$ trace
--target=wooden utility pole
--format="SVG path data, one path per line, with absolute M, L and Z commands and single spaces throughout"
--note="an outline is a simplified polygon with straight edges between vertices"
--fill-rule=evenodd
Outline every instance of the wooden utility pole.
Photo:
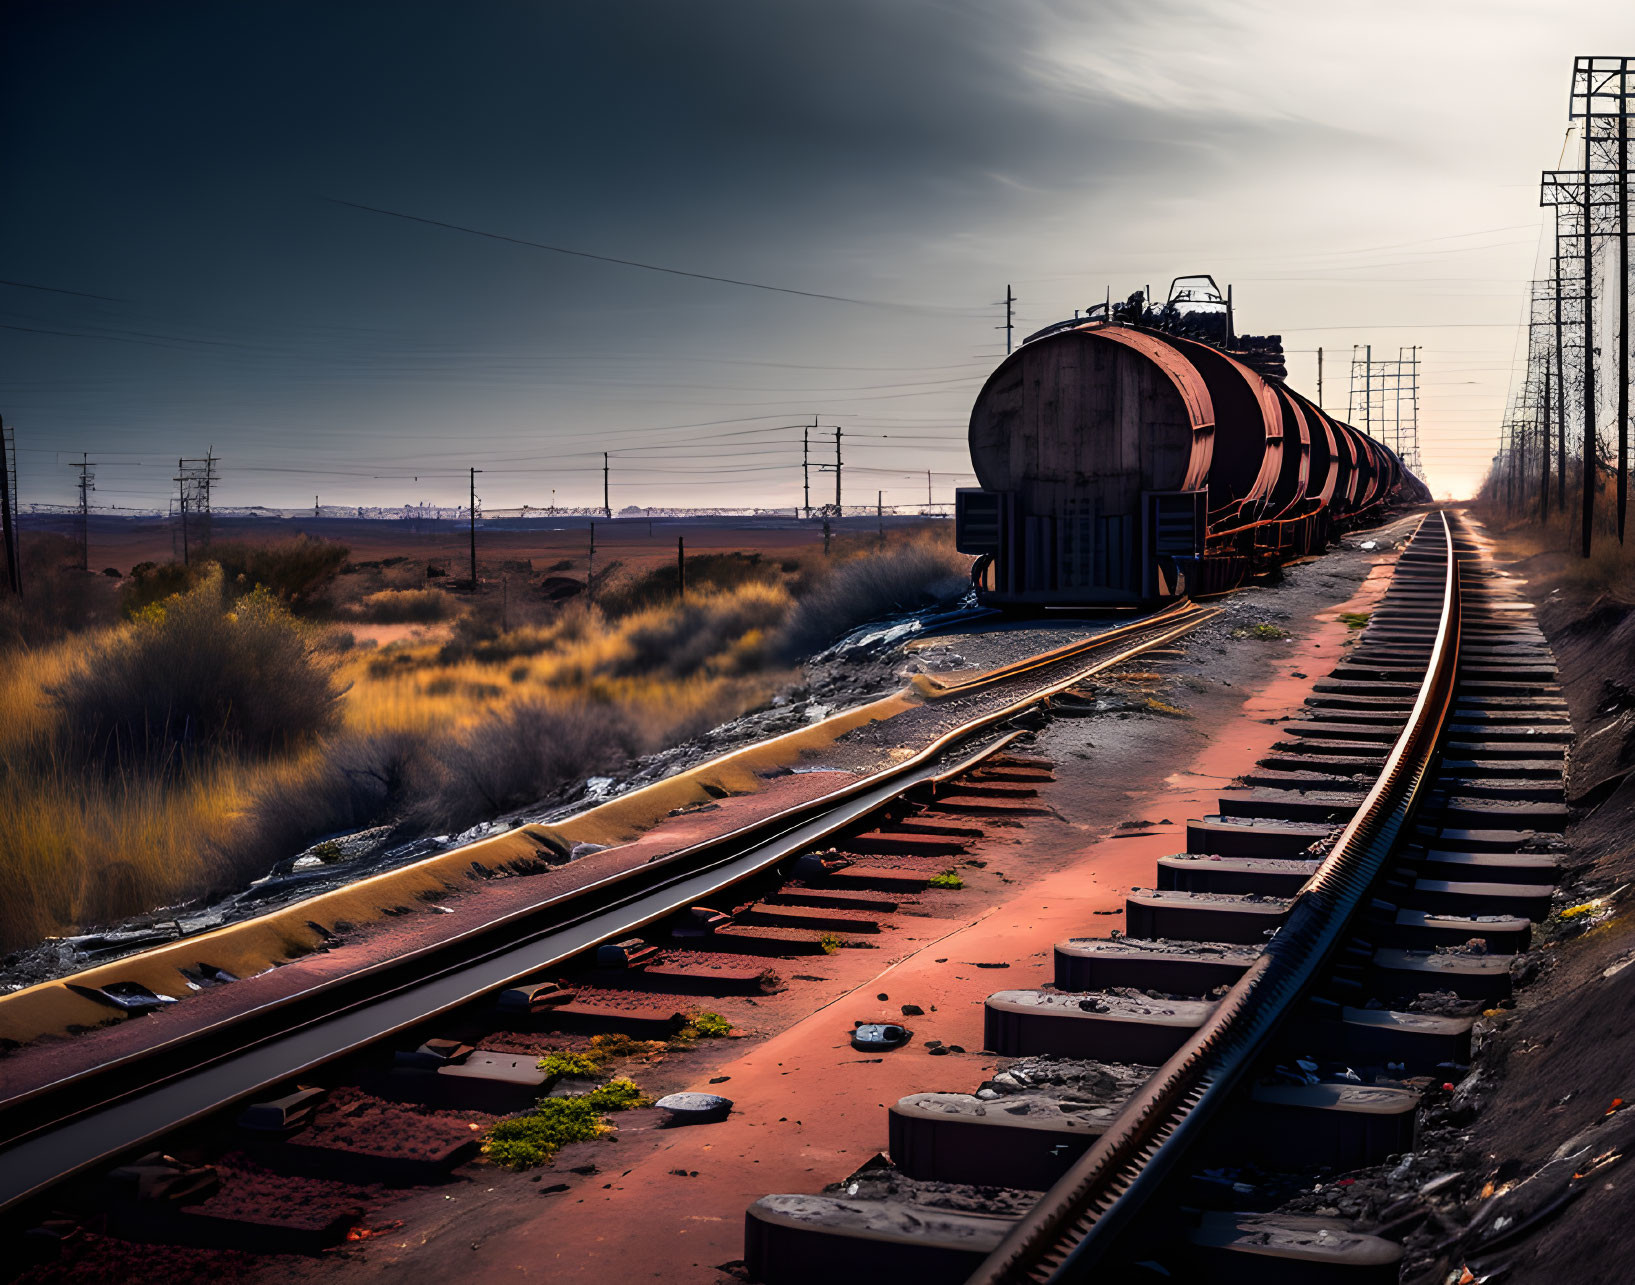
M 611 520 L 611 513 L 609 493 L 609 453 L 603 452 L 604 462 L 604 516 Z
M 814 414 L 814 423 L 810 430 L 803 426 L 803 454 L 802 458 L 803 480 L 803 517 L 811 518 L 810 489 L 809 433 L 817 428 L 818 417 Z
M 1317 379 L 1316 383 L 1317 395 L 1317 403 L 1319 410 L 1323 408 L 1324 355 L 1323 347 L 1319 346 L 1317 350 Z
M 15 511 L 18 505 L 16 491 L 15 449 L 13 432 L 0 417 L 0 534 L 4 540 L 5 565 L 4 570 L 5 583 L 11 592 L 20 596 L 22 592 L 20 569 L 19 533 L 20 513 Z
M 1006 333 L 1006 355 L 1011 354 L 1013 345 L 1014 311 L 1013 305 L 1016 301 L 1011 285 L 1007 283 L 1007 293 L 1004 301 L 1005 311 L 1005 323 L 995 329 L 1003 329 Z
M 836 451 L 835 468 L 835 515 L 837 519 L 842 515 L 842 470 L 841 441 L 843 430 L 837 425 L 835 447 Z
M 469 471 L 470 476 L 469 501 L 470 505 L 469 520 L 470 572 L 471 590 L 475 593 L 478 586 L 476 527 L 477 498 L 475 491 L 475 476 L 482 471 L 472 467 Z
M 883 516 L 883 491 L 877 491 L 877 519 L 878 535 L 882 544 L 884 539 Z

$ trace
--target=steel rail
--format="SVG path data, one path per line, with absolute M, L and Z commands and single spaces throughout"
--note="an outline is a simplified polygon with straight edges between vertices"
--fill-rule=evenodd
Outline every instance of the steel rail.
M 1333 955 L 1413 815 L 1434 761 L 1456 687 L 1461 628 L 1459 557 L 1445 512 L 1435 514 L 1446 558 L 1442 609 L 1428 667 L 1405 728 L 1389 751 L 1383 771 L 1291 907 L 1288 918 L 1252 966 L 1219 1003 L 1207 1022 L 1137 1093 L 1101 1137 L 1016 1225 L 970 1278 L 967 1285 L 1081 1281 L 1107 1254 L 1265 1049 Z
M 110 1090 L 100 1100 L 74 1103 L 94 1075 L 69 1077 L 3 1103 L 13 1128 L 0 1153 L 0 1213 L 76 1174 L 133 1151 L 170 1131 L 525 979 L 605 942 L 618 939 L 818 844 L 913 790 L 958 775 L 1015 738 L 1004 736 L 953 766 L 939 761 L 947 749 L 1010 718 L 1084 678 L 1179 637 L 1216 613 L 1199 608 L 1177 622 L 1166 612 L 1144 623 L 1150 634 L 1100 661 L 949 729 L 911 757 L 873 776 L 744 827 L 484 924 L 445 942 L 235 1017 L 99 1071 L 94 1078 Z M 159 1072 L 137 1082 L 119 1083 L 147 1062 L 158 1064 Z M 463 945 L 473 953 L 449 962 L 448 950 Z M 503 941 L 491 941 L 503 927 L 513 930 Z
M 1122 640 L 1135 632 L 1183 618 L 1200 607 L 1187 598 L 1183 598 L 1153 614 L 1101 632 L 1088 638 L 969 677 L 945 682 L 934 676 L 917 675 L 916 689 L 933 697 L 967 693 L 1036 671 Z

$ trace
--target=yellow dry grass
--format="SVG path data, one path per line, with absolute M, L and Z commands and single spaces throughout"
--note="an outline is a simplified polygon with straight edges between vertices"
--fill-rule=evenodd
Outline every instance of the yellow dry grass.
M 268 760 L 226 758 L 194 766 L 177 779 L 126 772 L 110 779 L 78 772 L 43 754 L 56 721 L 47 690 L 68 680 L 94 637 L 83 635 L 52 647 L 11 654 L 0 680 L 0 875 L 9 891 L 0 901 L 0 947 L 11 948 L 46 936 L 193 896 L 210 887 L 245 810 L 263 787 L 282 783 L 291 798 L 319 767 L 318 747 Z M 618 706 L 638 720 L 654 743 L 672 743 L 763 703 L 788 675 L 761 664 L 761 628 L 738 632 L 731 622 L 780 616 L 790 603 L 782 587 L 756 584 L 688 598 L 695 618 L 730 622 L 698 668 L 678 676 L 642 663 L 643 638 L 677 628 L 679 607 L 665 604 L 609 623 L 593 612 L 569 612 L 555 624 L 504 634 L 492 654 L 440 661 L 440 643 L 355 651 L 341 657 L 336 676 L 346 688 L 343 732 L 404 732 L 448 738 L 521 701 L 586 699 Z

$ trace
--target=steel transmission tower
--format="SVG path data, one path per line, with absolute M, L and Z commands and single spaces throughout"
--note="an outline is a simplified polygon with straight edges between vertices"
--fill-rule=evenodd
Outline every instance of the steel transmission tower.
M 1373 359 L 1372 344 L 1353 351 L 1348 418 L 1351 424 L 1391 449 L 1411 472 L 1423 477 L 1418 432 L 1419 389 L 1419 346 L 1400 348 L 1395 358 Z

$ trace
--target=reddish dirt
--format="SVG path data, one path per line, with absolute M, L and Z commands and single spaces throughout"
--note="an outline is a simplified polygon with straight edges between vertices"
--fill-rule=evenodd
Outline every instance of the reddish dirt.
M 1295 638 L 1284 661 L 1261 667 L 1259 682 L 1186 729 L 1199 748 L 1164 764 L 1144 760 L 1112 779 L 1097 763 L 1066 757 L 1040 796 L 1068 818 L 989 832 L 966 856 L 980 865 L 965 892 L 928 894 L 878 939 L 879 947 L 777 964 L 798 985 L 771 997 L 711 1000 L 708 1005 L 758 1035 L 734 1055 L 722 1042 L 706 1041 L 639 1078 L 651 1092 L 686 1088 L 727 1094 L 736 1106 L 723 1123 L 683 1129 L 657 1128 L 647 1112 L 618 1117 L 618 1139 L 568 1147 L 534 1183 L 480 1168 L 457 1190 L 411 1194 L 387 1212 L 405 1228 L 341 1259 L 309 1262 L 294 1280 L 396 1280 L 406 1273 L 445 1279 L 722 1282 L 717 1266 L 741 1258 L 744 1208 L 768 1191 L 814 1191 L 847 1175 L 886 1145 L 886 1106 L 907 1092 L 936 1089 L 971 1091 L 997 1064 L 982 1049 L 983 1001 L 994 990 L 1049 982 L 1053 941 L 1118 927 L 1126 889 L 1149 880 L 1155 859 L 1178 849 L 1186 819 L 1214 811 L 1216 795 L 1278 739 L 1277 720 L 1293 713 L 1354 637 L 1334 613 L 1369 610 L 1389 576 L 1384 560 L 1351 601 L 1327 607 L 1320 618 L 1292 623 Z M 856 1021 L 902 1020 L 915 1031 L 910 1045 L 873 1057 L 852 1051 L 848 1036 Z M 931 1038 L 962 1050 L 932 1059 L 925 1044 Z M 284 1266 L 257 1279 L 291 1279 Z M 924 1014 L 902 1017 L 903 1004 L 919 1005 Z M 550 1192 L 542 1209 L 530 1192 Z

